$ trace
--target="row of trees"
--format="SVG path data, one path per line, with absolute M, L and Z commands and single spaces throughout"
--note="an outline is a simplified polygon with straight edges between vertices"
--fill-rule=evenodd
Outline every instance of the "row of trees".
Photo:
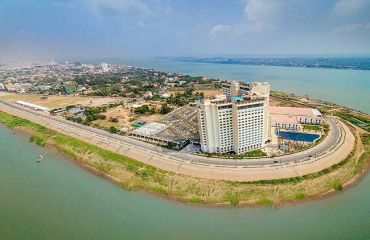
M 190 89 L 187 89 L 182 93 L 179 92 L 174 95 L 172 93 L 170 97 L 166 99 L 166 103 L 168 104 L 172 104 L 180 107 L 185 105 L 192 101 L 197 100 L 203 99 L 204 97 L 204 93 L 202 92 L 198 92 L 194 94 L 194 89 L 192 88 L 188 88 Z
M 139 114 L 156 114 L 154 113 L 166 114 L 172 111 L 174 109 L 172 108 L 166 104 L 163 104 L 158 110 L 156 107 L 147 105 L 142 105 L 142 106 L 135 109 L 134 108 L 134 113 Z
M 88 125 L 92 124 L 90 123 L 99 119 L 105 120 L 107 117 L 103 114 L 102 113 L 106 112 L 107 108 L 108 107 L 89 107 L 88 109 L 87 107 L 83 113 L 84 114 L 84 118 L 78 117 L 77 118 L 72 116 L 67 115 L 65 119 L 69 120 L 87 125 Z M 68 110 L 75 106 L 68 106 L 67 109 Z

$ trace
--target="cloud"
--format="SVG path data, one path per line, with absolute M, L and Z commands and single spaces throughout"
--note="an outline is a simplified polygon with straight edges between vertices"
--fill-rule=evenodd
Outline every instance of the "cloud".
M 76 8 L 77 4 L 73 1 L 57 1 L 59 2 L 54 2 L 53 5 L 58 8 L 63 9 L 72 9 Z
M 356 14 L 358 13 L 367 11 L 367 14 L 369 14 L 370 6 L 370 1 L 368 0 L 341 0 L 337 2 L 334 7 L 334 12 L 340 15 L 349 15 Z
M 144 20 L 152 19 L 157 18 L 165 14 L 168 14 L 172 9 L 168 6 L 163 5 L 159 2 L 152 1 L 151 4 L 147 2 L 140 0 L 86 0 L 90 7 L 96 15 L 101 16 L 116 16 L 123 19 L 129 19 L 133 20 L 138 23 L 141 23 L 136 25 L 140 26 L 144 25 Z
M 226 33 L 231 31 L 232 28 L 231 25 L 223 24 L 218 24 L 214 26 L 213 26 L 210 31 L 209 34 L 211 36 L 216 36 L 220 34 L 226 34 Z
M 297 1 L 295 0 L 245 0 L 245 5 L 243 13 L 243 19 L 237 23 L 231 24 L 226 24 L 222 23 L 214 25 L 209 32 L 209 36 L 215 37 L 218 36 L 225 37 L 227 33 L 227 38 L 237 38 L 249 33 L 263 32 L 264 31 L 273 29 L 280 20 L 283 17 L 288 6 Z
M 348 24 L 337 27 L 332 30 L 336 33 L 369 33 L 370 31 L 370 23 L 356 23 L 352 24 Z
M 281 17 L 281 16 L 288 4 L 291 4 L 292 0 L 267 0 L 263 1 L 257 0 L 247 0 L 246 2 L 246 6 L 244 10 L 244 12 L 248 20 L 253 24 L 262 25 L 269 24 L 273 23 L 277 19 Z

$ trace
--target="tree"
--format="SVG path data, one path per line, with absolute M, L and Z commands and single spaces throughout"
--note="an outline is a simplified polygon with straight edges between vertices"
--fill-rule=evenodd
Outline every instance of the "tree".
M 152 114 L 155 114 L 157 111 L 156 107 L 154 106 L 152 107 L 151 107 L 149 112 Z
M 172 111 L 173 109 L 166 104 L 163 104 L 161 107 L 159 112 L 161 113 L 159 114 L 166 114 Z
M 149 107 L 148 105 L 144 105 L 140 107 L 139 107 L 134 110 L 134 113 L 140 114 L 144 114 L 149 111 Z
M 116 127 L 112 126 L 111 126 L 109 130 L 110 132 L 115 134 L 119 132 L 119 131 Z

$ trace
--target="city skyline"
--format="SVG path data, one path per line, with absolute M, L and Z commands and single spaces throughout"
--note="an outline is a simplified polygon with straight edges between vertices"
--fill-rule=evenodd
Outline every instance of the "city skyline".
M 217 1 L 188 1 L 184 2 L 163 0 L 68 0 L 46 1 L 4 0 L 0 5 L 0 27 L 2 31 L 0 38 L 0 62 L 58 58 L 138 57 L 157 56 L 201 55 L 280 54 L 370 54 L 370 22 L 370 1 L 362 0 L 335 0 L 323 1 L 313 0 L 307 1 L 289 0 L 285 1 L 275 0 L 258 1 L 254 0 Z

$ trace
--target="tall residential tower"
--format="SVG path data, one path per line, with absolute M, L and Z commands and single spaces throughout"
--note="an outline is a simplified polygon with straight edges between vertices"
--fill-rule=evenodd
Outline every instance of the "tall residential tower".
M 204 100 L 201 104 L 198 113 L 200 132 L 200 139 L 202 151 L 212 153 L 222 153 L 233 152 L 239 154 L 256 149 L 262 148 L 268 139 L 268 135 L 269 123 L 267 113 L 269 86 L 267 83 L 254 83 L 238 85 L 236 82 L 231 82 L 229 88 L 224 86 L 224 92 L 227 98 L 225 99 Z M 255 88 L 256 92 L 252 92 L 253 88 Z

